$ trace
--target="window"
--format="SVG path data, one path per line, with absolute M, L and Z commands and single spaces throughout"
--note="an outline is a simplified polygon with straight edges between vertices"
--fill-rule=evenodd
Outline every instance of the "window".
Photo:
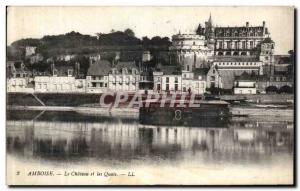
M 215 70 L 213 70 L 212 73 L 215 74 Z
M 187 71 L 191 70 L 190 69 L 188 64 L 187 67 Z
M 223 47 L 223 46 L 222 42 L 219 42 L 219 49 L 222 49 Z
M 231 49 L 231 42 L 227 42 L 227 49 Z
M 166 77 L 166 83 L 169 83 L 169 77 Z
M 203 82 L 201 83 L 200 81 L 199 85 L 200 83 L 200 88 L 204 88 L 204 83 Z
M 53 71 L 53 75 L 56 76 L 57 76 L 57 70 L 55 68 Z
M 235 49 L 238 49 L 239 48 L 238 43 L 239 42 L 235 42 Z
M 243 41 L 242 44 L 242 49 L 246 49 L 246 41 Z
M 175 84 L 175 91 L 178 91 L 178 84 Z
M 178 83 L 178 77 L 175 77 L 175 83 Z
M 169 84 L 166 84 L 166 90 L 169 91 Z
M 253 41 L 250 41 L 250 49 L 253 49 Z
M 128 73 L 127 68 L 123 68 L 122 71 L 123 74 L 127 74 Z
M 157 90 L 159 91 L 161 88 L 160 84 L 157 84 Z
M 136 75 L 137 74 L 137 70 L 136 69 L 132 69 L 132 74 Z
M 68 76 L 72 76 L 73 74 L 73 70 L 72 69 L 68 69 Z

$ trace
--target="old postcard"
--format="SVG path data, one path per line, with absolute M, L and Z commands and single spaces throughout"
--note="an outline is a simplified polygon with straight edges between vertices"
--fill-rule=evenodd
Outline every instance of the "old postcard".
M 295 145 L 294 107 L 295 99 L 294 7 L 142 7 L 42 7 L 8 6 L 7 11 L 6 79 L 7 102 L 6 115 L 6 173 L 8 185 L 130 185 L 134 186 L 143 185 L 294 185 Z

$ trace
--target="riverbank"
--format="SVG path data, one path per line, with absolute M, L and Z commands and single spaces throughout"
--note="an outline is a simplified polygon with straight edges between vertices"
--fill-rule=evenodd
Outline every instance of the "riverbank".
M 7 106 L 7 110 L 27 110 L 50 111 L 74 111 L 81 114 L 86 115 L 94 115 L 109 116 L 124 117 L 139 118 L 139 108 L 128 108 L 124 107 L 120 108 L 111 107 L 113 108 L 103 107 L 77 107 L 55 106 Z M 229 108 L 232 116 L 258 116 L 262 115 L 267 116 L 283 116 L 294 117 L 294 108 L 278 107 L 259 107 L 251 106 L 253 107 L 237 106 L 233 106 Z
M 273 104 L 293 104 L 294 102 L 294 94 L 260 94 L 252 95 L 248 94 L 250 95 L 221 95 L 220 98 L 222 100 L 231 102 L 238 101 L 243 101 L 251 103 Z

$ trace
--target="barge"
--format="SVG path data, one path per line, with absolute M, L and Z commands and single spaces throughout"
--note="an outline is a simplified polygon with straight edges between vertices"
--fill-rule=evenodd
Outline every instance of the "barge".
M 156 125 L 179 125 L 186 126 L 209 127 L 212 125 L 216 127 L 223 127 L 229 120 L 230 113 L 229 110 L 229 103 L 224 101 L 216 100 L 194 100 L 193 107 L 191 107 L 191 100 L 169 100 L 171 99 L 162 100 L 162 99 L 157 101 L 155 100 L 149 100 L 143 101 L 142 107 L 139 108 L 139 120 L 141 124 Z M 162 108 L 162 103 L 164 104 Z

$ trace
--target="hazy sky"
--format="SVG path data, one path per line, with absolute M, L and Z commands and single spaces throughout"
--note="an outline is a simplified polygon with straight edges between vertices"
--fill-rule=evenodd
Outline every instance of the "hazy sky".
M 113 29 L 122 31 L 127 28 L 133 29 L 138 38 L 145 36 L 152 37 L 157 35 L 170 37 L 180 31 L 183 33 L 193 33 L 200 22 L 203 26 L 211 12 L 213 24 L 220 26 L 244 26 L 246 21 L 249 21 L 250 25 L 255 26 L 262 25 L 262 21 L 266 21 L 266 25 L 271 33 L 271 37 L 275 42 L 275 50 L 276 54 L 287 54 L 287 51 L 293 49 L 294 45 L 294 9 L 291 7 L 9 7 L 7 11 L 7 43 L 10 44 L 14 41 L 23 38 L 40 38 L 45 35 L 52 35 L 63 34 L 72 31 L 76 31 L 85 34 L 95 35 L 96 32 L 108 33 Z

